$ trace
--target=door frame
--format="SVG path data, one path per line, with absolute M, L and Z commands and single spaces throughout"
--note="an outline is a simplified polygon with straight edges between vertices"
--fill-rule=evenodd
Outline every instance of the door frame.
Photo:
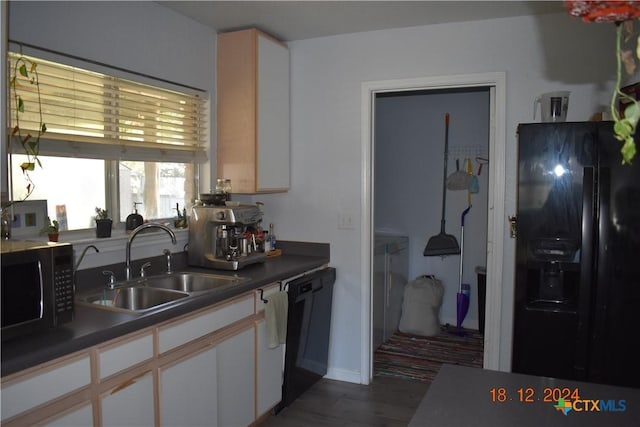
M 501 332 L 502 310 L 503 266 L 504 239 L 505 231 L 504 222 L 506 217 L 505 204 L 506 183 L 505 178 L 506 124 L 506 72 L 492 72 L 490 73 L 440 76 L 363 82 L 361 86 L 361 167 L 362 171 L 361 208 L 363 219 L 361 225 L 361 275 L 362 279 L 361 332 L 361 384 L 369 384 L 373 374 L 373 357 L 371 348 L 373 324 L 372 313 L 372 302 L 373 228 L 373 216 L 374 196 L 373 192 L 374 150 L 375 97 L 377 93 L 425 90 L 489 87 L 491 91 L 490 115 L 488 212 L 487 219 L 487 277 L 483 365 L 485 369 L 499 370 L 501 340 L 510 341 L 509 337 L 503 337 Z

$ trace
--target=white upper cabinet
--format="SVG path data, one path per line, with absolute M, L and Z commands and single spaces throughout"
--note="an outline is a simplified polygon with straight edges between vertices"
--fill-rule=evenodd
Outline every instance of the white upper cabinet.
M 231 179 L 233 193 L 251 194 L 288 191 L 290 183 L 290 106 L 289 51 L 285 45 L 266 34 L 254 29 L 219 34 L 217 49 L 217 177 Z

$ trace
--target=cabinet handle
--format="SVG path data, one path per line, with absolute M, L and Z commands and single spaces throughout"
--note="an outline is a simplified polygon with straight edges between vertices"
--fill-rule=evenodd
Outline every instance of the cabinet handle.
M 114 388 L 110 393 L 111 395 L 115 394 L 124 389 L 136 383 L 138 379 L 148 374 L 150 372 L 148 371 L 140 375 L 131 379 L 127 380 Z

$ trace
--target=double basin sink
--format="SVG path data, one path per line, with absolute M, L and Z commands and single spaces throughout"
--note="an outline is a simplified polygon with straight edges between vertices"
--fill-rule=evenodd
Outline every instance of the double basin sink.
M 248 279 L 235 276 L 185 272 L 145 277 L 117 284 L 111 289 L 103 289 L 77 295 L 75 301 L 79 304 L 99 308 L 136 314 L 142 314 L 154 310 L 167 307 L 186 298 L 217 291 L 222 291 L 246 281 Z

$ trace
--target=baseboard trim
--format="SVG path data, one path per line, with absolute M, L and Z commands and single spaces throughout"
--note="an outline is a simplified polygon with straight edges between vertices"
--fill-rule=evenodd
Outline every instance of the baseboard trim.
M 328 368 L 328 371 L 324 378 L 358 384 L 361 384 L 361 373 L 358 371 L 351 371 L 342 369 Z

